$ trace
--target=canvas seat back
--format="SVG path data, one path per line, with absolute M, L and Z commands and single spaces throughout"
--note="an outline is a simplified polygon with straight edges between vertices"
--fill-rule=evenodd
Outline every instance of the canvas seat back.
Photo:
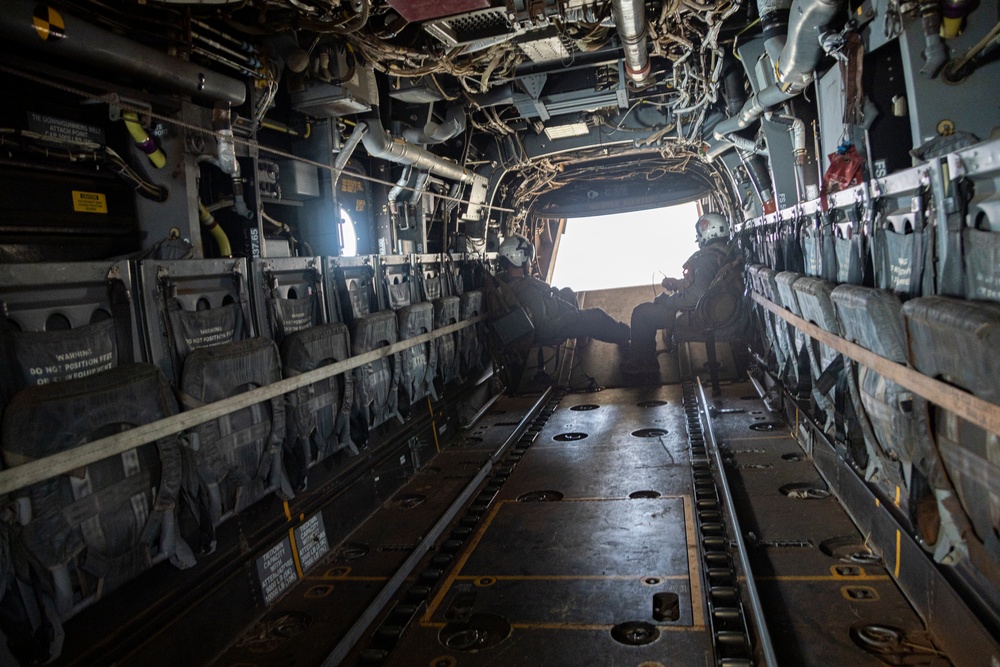
M 265 497 L 276 492 L 283 498 L 290 498 L 292 493 L 283 464 L 281 447 L 285 437 L 285 400 L 281 395 L 268 401 L 251 405 L 195 427 L 185 449 L 186 473 L 185 489 L 197 511 L 203 537 L 202 549 L 214 549 L 214 529 L 227 519 Z M 278 351 L 272 340 L 256 338 L 195 350 L 186 358 L 180 388 L 180 397 L 183 408 L 192 409 L 268 385 L 281 379 Z
M 471 375 L 483 368 L 486 347 L 485 342 L 485 333 L 483 323 L 479 322 L 475 325 L 461 329 L 458 333 L 456 341 L 461 372 L 467 376 Z M 463 292 L 459 298 L 459 316 L 462 321 L 466 321 L 483 314 L 483 293 L 479 289 Z
M 128 262 L 85 262 L 71 265 L 42 264 L 20 265 L 0 265 L 0 309 L 4 314 L 0 319 L 0 411 L 16 392 L 26 387 L 85 377 L 117 366 L 143 360 L 139 336 L 138 309 L 133 301 L 134 283 Z
M 280 346 L 285 337 L 295 332 L 333 320 L 328 317 L 323 292 L 324 285 L 321 258 L 315 257 L 256 259 L 253 264 L 253 301 L 257 318 L 258 329 L 273 340 Z
M 182 480 L 182 457 L 178 437 L 173 435 L 34 484 L 14 494 L 18 520 L 11 533 L 23 603 L 56 612 L 47 615 L 49 624 L 57 625 L 161 561 L 170 559 L 180 568 L 194 565 L 194 556 L 178 532 L 177 503 Z M 130 364 L 82 378 L 29 388 L 14 396 L 3 421 L 2 453 L 5 466 L 10 468 L 74 449 L 89 442 L 171 416 L 178 408 L 162 372 L 150 364 Z
M 903 305 L 909 341 L 909 362 L 924 375 L 940 378 L 994 404 L 1000 404 L 1000 391 L 996 379 L 1000 373 L 1000 358 L 996 353 L 1000 340 L 1000 304 L 989 302 L 975 302 L 932 296 L 912 300 Z M 1000 563 L 1000 435 L 987 432 L 936 405 L 933 409 L 937 448 L 946 471 L 973 526 L 977 537 L 996 564 Z
M 249 286 L 246 259 L 209 260 L 144 261 L 140 265 L 144 309 L 146 313 L 146 337 L 151 361 L 157 364 L 175 384 L 180 382 L 186 357 L 195 350 L 221 345 L 253 337 L 255 330 L 250 308 Z
M 461 360 L 457 343 L 458 338 L 457 332 L 436 338 L 437 356 L 438 361 L 436 375 L 442 383 L 447 384 L 459 378 Z M 458 323 L 461 306 L 461 299 L 457 296 L 443 296 L 434 301 L 435 330 Z
M 338 452 L 344 451 L 355 456 L 358 450 L 350 435 L 349 421 L 354 399 L 354 373 L 350 371 L 303 387 L 287 396 L 288 447 L 292 453 L 289 474 L 293 487 L 297 490 L 305 488 L 308 468 Z M 291 377 L 348 359 L 350 355 L 350 338 L 347 326 L 339 322 L 309 328 L 289 335 L 282 344 L 281 349 L 284 377 Z
M 379 310 L 378 296 L 376 292 L 375 271 L 372 265 L 372 258 L 364 256 L 351 258 L 337 257 L 328 257 L 325 261 L 324 277 L 325 283 L 325 295 L 328 313 L 339 313 L 338 320 L 352 326 L 355 318 L 373 313 Z
M 355 407 L 365 427 L 369 429 L 381 425 L 393 417 L 403 422 L 399 410 L 398 388 L 400 379 L 397 354 L 367 363 L 355 369 Z M 355 318 L 351 336 L 353 356 L 358 356 L 398 342 L 398 326 L 395 313 L 391 311 L 382 311 Z
M 407 408 L 428 395 L 437 401 L 437 395 L 433 382 L 437 367 L 437 346 L 433 340 L 409 348 L 399 353 L 400 363 L 400 385 L 402 402 Z M 398 314 L 399 334 L 400 340 L 408 340 L 434 330 L 434 306 L 430 303 L 418 303 L 399 309 Z

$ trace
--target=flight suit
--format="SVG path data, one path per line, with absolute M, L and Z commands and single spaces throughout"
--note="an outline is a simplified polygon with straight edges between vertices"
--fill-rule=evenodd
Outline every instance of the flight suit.
M 535 342 L 543 345 L 558 344 L 569 338 L 585 337 L 618 344 L 628 344 L 630 335 L 628 326 L 615 320 L 599 307 L 581 310 L 577 307 L 574 293 L 567 288 L 557 291 L 546 283 L 534 277 L 509 277 L 504 279 L 511 288 L 520 304 L 528 312 L 535 330 Z
M 640 304 L 633 309 L 631 320 L 632 339 L 631 344 L 631 360 L 636 365 L 647 365 L 652 370 L 656 370 L 656 332 L 662 328 L 672 334 L 678 311 L 694 309 L 699 299 L 708 289 L 729 255 L 729 246 L 725 239 L 711 240 L 701 249 L 692 255 L 683 266 L 684 276 L 681 289 L 673 294 L 660 294 L 654 301 Z

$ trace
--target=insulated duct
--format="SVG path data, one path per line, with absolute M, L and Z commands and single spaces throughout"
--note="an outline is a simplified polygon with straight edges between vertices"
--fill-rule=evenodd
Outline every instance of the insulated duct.
M 646 80 L 650 73 L 650 65 L 646 42 L 647 33 L 645 15 L 645 6 L 643 0 L 613 0 L 613 7 L 617 31 L 624 50 L 626 75 L 635 83 L 640 84 Z
M 840 0 L 794 0 L 790 13 L 788 38 L 776 65 L 777 82 L 752 95 L 744 105 L 739 114 L 722 121 L 715 129 L 714 136 L 718 139 L 724 139 L 730 134 L 750 126 L 769 108 L 782 103 L 796 96 L 804 90 L 812 80 L 814 71 L 824 53 L 818 36 L 841 10 Z
M 429 119 L 421 130 L 416 128 L 408 128 L 403 131 L 403 136 L 406 140 L 416 144 L 438 144 L 446 142 L 464 132 L 466 127 L 466 114 L 463 106 L 458 104 L 448 108 L 444 119 L 440 124 Z
M 482 177 L 454 162 L 434 154 L 401 138 L 393 139 L 384 128 L 377 113 L 371 113 L 363 116 L 363 121 L 367 126 L 369 131 L 363 136 L 362 141 L 368 154 L 373 157 L 404 165 L 412 165 L 420 171 L 426 171 L 443 178 L 469 184 Z
M 782 50 L 786 42 L 786 37 L 788 30 L 788 22 L 791 0 L 757 0 L 758 13 L 762 27 L 765 50 L 773 63 L 778 61 Z
M 83 65 L 91 66 L 120 75 L 136 77 L 180 93 L 189 94 L 208 101 L 223 101 L 238 105 L 243 104 L 246 98 L 246 89 L 243 82 L 166 54 L 152 48 L 97 27 L 43 4 L 37 4 L 23 0 L 5 0 L 0 16 L 0 39 L 64 58 L 75 66 Z M 41 12 L 45 12 L 45 19 L 39 18 Z

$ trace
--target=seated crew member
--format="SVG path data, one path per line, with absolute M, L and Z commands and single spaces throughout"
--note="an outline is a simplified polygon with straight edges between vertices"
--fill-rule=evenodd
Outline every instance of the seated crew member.
M 696 224 L 696 239 L 700 249 L 683 264 L 684 277 L 679 279 L 667 277 L 660 283 L 667 293 L 660 294 L 654 301 L 640 304 L 633 309 L 631 320 L 632 335 L 630 357 L 621 367 L 625 373 L 652 374 L 660 372 L 656 356 L 656 332 L 662 328 L 672 335 L 678 311 L 694 308 L 703 294 L 707 291 L 719 271 L 728 260 L 730 254 L 728 221 L 719 213 L 708 213 L 699 218 Z
M 575 294 L 568 288 L 556 290 L 543 281 L 528 275 L 529 266 L 535 255 L 535 249 L 532 243 L 522 235 L 516 234 L 505 239 L 500 245 L 498 253 L 503 271 L 501 278 L 511 289 L 522 307 L 527 311 L 535 330 L 535 342 L 542 345 L 559 344 L 569 338 L 591 338 L 626 346 L 630 338 L 629 325 L 616 321 L 600 308 L 578 309 Z

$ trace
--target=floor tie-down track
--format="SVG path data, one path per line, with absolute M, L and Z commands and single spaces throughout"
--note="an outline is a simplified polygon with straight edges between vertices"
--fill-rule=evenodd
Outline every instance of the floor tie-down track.
M 765 665 L 884 664 L 883 657 L 904 664 L 948 665 L 880 562 L 864 549 L 864 540 L 832 496 L 785 493 L 818 482 L 816 471 L 783 424 L 775 425 L 749 384 L 731 384 L 711 405 L 711 430 L 706 410 L 693 407 L 694 387 L 669 386 L 570 394 L 549 399 L 532 415 L 532 399 L 502 397 L 480 422 L 451 445 L 361 529 L 280 602 L 268 618 L 298 619 L 297 637 L 263 649 L 245 641 L 222 656 L 218 665 L 579 665 L 600 664 Z M 460 493 L 485 468 L 488 473 L 426 549 L 417 545 Z M 729 472 L 747 557 L 738 554 L 735 527 L 719 487 L 718 462 Z M 385 589 L 406 559 L 426 552 L 389 596 Z M 761 638 L 756 610 L 762 609 L 775 646 L 771 652 Z M 753 603 L 742 561 L 751 563 L 761 603 Z M 352 636 L 363 611 L 375 604 L 375 621 Z M 714 440 L 722 457 L 712 457 Z

